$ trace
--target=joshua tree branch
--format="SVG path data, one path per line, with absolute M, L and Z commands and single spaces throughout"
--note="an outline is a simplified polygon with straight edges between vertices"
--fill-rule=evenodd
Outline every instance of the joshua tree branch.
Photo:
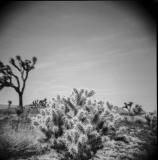
M 14 63 L 10 63 L 16 68 L 17 68 L 17 70 L 21 71 L 19 67 Z
M 25 87 L 26 81 L 28 77 L 28 71 L 26 71 L 26 75 L 24 79 L 23 78 L 23 82 L 22 93 L 23 93 Z
M 24 68 L 21 72 L 21 77 L 24 82 Z
M 15 89 L 15 91 L 19 93 L 19 88 L 15 86 L 12 84 L 11 87 Z
M 18 87 L 20 91 L 20 85 L 19 78 L 17 76 L 12 73 L 11 74 L 17 81 Z

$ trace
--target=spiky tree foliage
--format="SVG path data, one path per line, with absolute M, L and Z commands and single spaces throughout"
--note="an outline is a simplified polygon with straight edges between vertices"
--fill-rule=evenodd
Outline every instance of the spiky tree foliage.
M 81 89 L 80 91 L 74 88 L 72 94 L 66 98 L 64 97 L 62 98 L 58 95 L 56 99 L 55 98 L 50 102 L 48 104 L 46 108 L 40 110 L 40 114 L 32 118 L 32 124 L 37 131 L 42 132 L 46 137 L 38 140 L 42 143 L 48 143 L 50 147 L 56 149 L 64 151 L 64 156 L 66 159 L 79 160 L 87 160 L 91 158 L 97 151 L 99 149 L 103 147 L 102 140 L 102 136 L 107 135 L 113 137 L 114 135 L 117 124 L 121 118 L 119 114 L 115 113 L 112 107 L 112 104 L 108 103 L 109 106 L 105 107 L 103 102 L 92 101 L 88 100 L 95 92 Z
M 19 97 L 19 106 L 22 111 L 23 107 L 23 99 L 22 99 L 24 91 L 26 85 L 26 81 L 28 77 L 30 71 L 35 68 L 34 65 L 36 64 L 37 58 L 35 57 L 33 57 L 32 62 L 31 64 L 31 61 L 26 59 L 25 61 L 22 60 L 20 56 L 16 56 L 17 62 L 18 60 L 18 65 L 16 64 L 14 59 L 12 57 L 9 62 L 19 71 L 21 75 L 21 79 L 23 83 L 21 86 L 20 83 L 18 76 L 15 75 L 12 70 L 10 66 L 8 65 L 4 65 L 0 60 L 0 72 L 2 75 L 2 77 L 0 77 L 0 90 L 1 90 L 5 87 L 10 87 L 14 88 L 17 93 L 18 93 Z M 17 84 L 18 85 L 14 85 L 13 82 L 13 77 L 16 80 Z

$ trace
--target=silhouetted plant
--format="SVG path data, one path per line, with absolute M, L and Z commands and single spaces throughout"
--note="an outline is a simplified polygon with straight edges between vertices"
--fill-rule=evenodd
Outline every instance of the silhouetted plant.
M 133 106 L 133 102 L 129 102 L 127 105 L 127 103 L 123 103 L 126 105 L 121 108 L 123 108 L 127 109 L 130 115 L 132 104 Z
M 26 84 L 26 81 L 28 77 L 29 72 L 36 67 L 33 66 L 36 64 L 37 58 L 35 57 L 33 57 L 32 62 L 31 64 L 31 61 L 26 59 L 25 61 L 22 60 L 20 56 L 16 56 L 16 58 L 18 62 L 19 65 L 16 64 L 14 59 L 12 57 L 9 62 L 20 72 L 21 76 L 21 78 L 23 83 L 20 87 L 20 82 L 18 76 L 15 75 L 12 70 L 10 66 L 8 65 L 4 65 L 0 60 L 0 73 L 4 76 L 0 77 L 0 90 L 1 90 L 5 87 L 10 87 L 14 88 L 17 93 L 18 93 L 19 97 L 19 107 L 21 112 L 23 109 L 23 95 Z M 13 84 L 12 78 L 13 79 L 14 77 L 17 82 L 17 86 Z M 19 110 L 18 112 L 20 113 Z

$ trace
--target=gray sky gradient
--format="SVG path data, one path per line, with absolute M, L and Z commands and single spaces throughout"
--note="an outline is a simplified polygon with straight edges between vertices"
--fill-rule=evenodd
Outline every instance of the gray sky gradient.
M 16 55 L 20 55 L 24 59 L 32 59 L 33 56 L 37 56 L 38 60 L 34 70 L 30 72 L 26 87 L 24 94 L 24 104 L 30 104 L 33 100 L 46 98 L 50 99 L 54 97 L 58 94 L 67 95 L 71 93 L 71 89 L 75 87 L 80 88 L 94 89 L 96 93 L 92 99 L 107 101 L 108 100 L 121 107 L 126 102 L 132 101 L 135 104 L 141 104 L 146 111 L 150 111 L 156 110 L 157 101 L 156 96 L 156 26 L 154 20 L 136 5 L 130 2 L 90 1 L 84 2 L 80 1 L 60 2 L 62 1 L 46 2 L 38 1 L 40 2 L 25 2 L 14 10 L 14 8 L 6 15 L 0 28 L 0 60 L 6 64 L 9 64 L 9 57 L 15 58 Z M 4 88 L 0 93 L 0 104 L 6 104 L 8 100 L 12 100 L 14 104 L 18 104 L 18 94 L 11 88 Z M 15 73 L 18 73 L 15 68 Z

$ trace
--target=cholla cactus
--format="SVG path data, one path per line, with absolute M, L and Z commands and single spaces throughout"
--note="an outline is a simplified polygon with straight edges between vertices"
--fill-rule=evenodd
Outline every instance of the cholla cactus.
M 46 108 L 47 106 L 47 102 L 48 104 L 47 99 L 48 98 L 44 98 L 44 100 L 38 100 L 38 99 L 33 101 L 30 105 L 32 108 Z
M 117 124 L 121 118 L 121 116 L 113 111 L 113 105 L 108 102 L 106 108 L 101 100 L 100 102 L 95 101 L 93 102 L 87 99 L 96 93 L 93 90 L 89 92 L 87 90 L 81 89 L 80 91 L 74 88 L 72 93 L 69 97 L 65 98 L 65 97 L 62 98 L 58 95 L 56 99 L 52 99 L 52 101 L 48 103 L 47 107 L 40 110 L 40 114 L 32 118 L 32 124 L 37 131 L 44 133 L 45 137 L 46 138 L 38 139 L 41 143 L 48 143 L 51 148 L 58 149 L 67 151 L 65 157 L 73 160 L 77 159 L 78 160 L 86 160 L 91 158 L 95 154 L 97 150 L 103 147 L 102 140 L 102 135 L 113 137 L 114 136 Z
M 154 112 L 150 112 L 148 113 L 144 116 L 147 121 L 147 123 L 149 126 L 149 128 L 150 126 L 153 131 L 157 131 L 157 113 L 155 110 Z

